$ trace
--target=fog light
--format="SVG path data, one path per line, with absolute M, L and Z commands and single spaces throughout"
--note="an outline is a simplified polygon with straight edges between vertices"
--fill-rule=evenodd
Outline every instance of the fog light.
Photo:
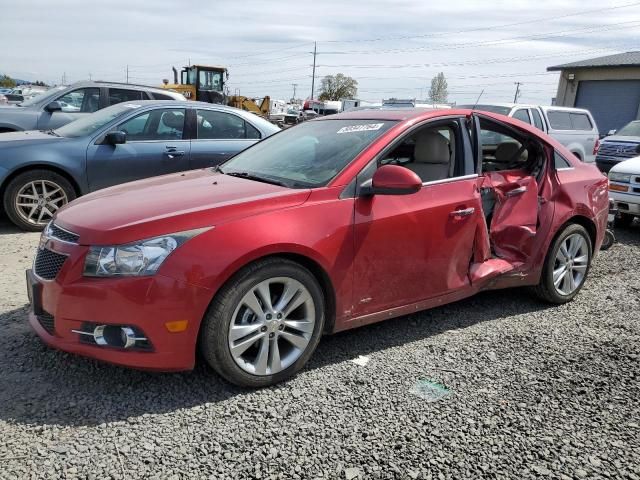
M 129 349 L 134 347 L 148 350 L 150 347 L 149 340 L 134 328 L 136 327 L 112 325 L 99 325 L 84 323 L 82 330 L 72 330 L 72 332 L 81 335 L 84 342 L 92 343 L 99 346 L 104 346 Z

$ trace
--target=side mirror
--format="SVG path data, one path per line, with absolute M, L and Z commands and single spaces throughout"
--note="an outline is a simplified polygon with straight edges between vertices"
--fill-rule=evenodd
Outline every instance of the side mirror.
M 122 144 L 126 143 L 126 133 L 121 131 L 115 131 L 107 133 L 104 139 L 103 143 L 106 144 L 115 145 Z
M 45 108 L 46 111 L 51 113 L 57 111 L 61 111 L 62 107 L 61 103 L 57 101 L 53 101 L 46 105 Z
M 363 186 L 363 193 L 374 195 L 406 195 L 415 193 L 421 190 L 422 186 L 422 182 L 416 173 L 404 167 L 396 165 L 383 165 L 376 170 L 371 181 L 370 185 Z
M 608 134 L 609 135 L 615 135 L 617 131 L 616 129 L 613 129 L 609 131 Z

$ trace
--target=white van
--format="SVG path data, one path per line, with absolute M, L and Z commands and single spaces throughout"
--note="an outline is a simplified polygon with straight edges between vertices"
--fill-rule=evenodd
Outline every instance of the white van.
M 581 160 L 590 163 L 595 161 L 596 146 L 599 140 L 599 133 L 594 119 L 588 110 L 567 107 L 545 106 L 505 103 L 493 103 L 475 105 L 476 110 L 492 112 L 512 117 L 530 124 L 547 133 L 565 146 Z M 461 105 L 460 108 L 474 108 L 474 105 Z

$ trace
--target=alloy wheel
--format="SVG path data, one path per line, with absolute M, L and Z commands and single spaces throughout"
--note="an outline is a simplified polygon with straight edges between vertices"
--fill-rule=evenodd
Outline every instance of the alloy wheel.
M 589 263 L 589 248 L 586 239 L 578 233 L 574 233 L 563 240 L 557 252 L 554 265 L 553 274 L 553 283 L 558 293 L 562 295 L 570 295 L 580 287 L 585 278 Z
M 315 306 L 312 296 L 307 288 L 297 280 L 287 277 L 277 277 L 262 281 L 250 288 L 240 301 L 233 314 L 229 328 L 228 345 L 232 356 L 237 365 L 248 373 L 261 376 L 275 374 L 291 366 L 305 351 L 312 337 L 315 324 Z
M 59 185 L 49 180 L 36 180 L 27 183 L 20 188 L 15 198 L 15 209 L 18 214 L 25 222 L 37 225 L 46 225 L 58 209 L 68 203 L 68 198 L 63 188 Z

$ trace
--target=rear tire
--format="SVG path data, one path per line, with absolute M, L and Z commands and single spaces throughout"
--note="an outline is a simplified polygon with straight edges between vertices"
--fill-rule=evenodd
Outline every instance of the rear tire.
M 614 226 L 624 228 L 628 227 L 633 223 L 634 217 L 633 215 L 619 212 L 616 216 L 614 220 Z
M 226 380 L 238 386 L 256 388 L 272 385 L 291 377 L 305 365 L 317 346 L 324 327 L 324 311 L 325 305 L 323 293 L 316 279 L 307 269 L 295 262 L 281 258 L 269 258 L 247 266 L 235 275 L 217 294 L 204 318 L 199 339 L 199 348 L 207 363 Z
M 58 173 L 47 170 L 38 169 L 24 172 L 18 175 L 9 182 L 5 190 L 3 202 L 5 211 L 9 219 L 17 226 L 23 230 L 30 231 L 41 231 L 51 219 L 58 209 L 65 205 L 76 197 L 74 188 L 66 178 Z
M 593 248 L 590 237 L 585 228 L 577 224 L 571 224 L 555 239 L 547 254 L 540 282 L 534 289 L 534 293 L 543 301 L 555 304 L 562 304 L 571 301 L 581 289 L 587 277 L 591 264 Z

